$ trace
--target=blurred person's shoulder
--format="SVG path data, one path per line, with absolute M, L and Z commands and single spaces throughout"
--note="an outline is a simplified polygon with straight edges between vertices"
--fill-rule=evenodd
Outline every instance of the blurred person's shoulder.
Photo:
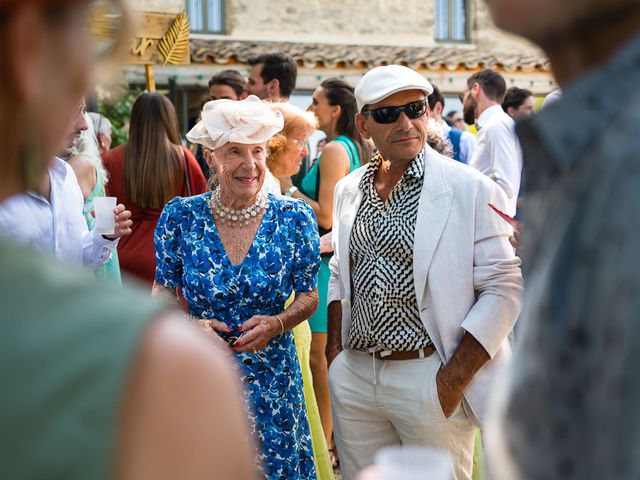
M 157 311 L 159 307 L 151 298 L 135 285 L 129 285 L 124 289 L 114 283 L 96 281 L 90 273 L 78 267 L 59 262 L 50 257 L 4 239 L 0 239 L 0 282 L 7 287 L 0 291 L 3 298 L 3 304 L 6 314 L 8 306 L 17 305 L 22 309 L 21 317 L 26 318 L 28 314 L 41 311 L 45 312 L 45 317 L 53 318 L 65 310 L 77 311 L 79 315 L 87 310 L 94 312 L 92 317 L 99 319 L 112 311 L 124 310 L 123 304 L 136 300 L 136 305 L 129 305 L 126 309 L 130 314 Z M 34 321 L 47 322 L 42 315 L 33 315 Z
M 47 477 L 55 463 L 61 476 L 66 478 L 80 462 L 95 472 L 95 478 L 106 478 L 118 421 L 119 407 L 126 378 L 138 348 L 152 319 L 161 314 L 163 309 L 135 287 L 121 288 L 106 282 L 100 284 L 89 274 L 73 266 L 61 264 L 45 256 L 0 240 L 1 326 L 4 334 L 0 337 L 0 377 L 3 394 L 0 405 L 4 418 L 0 442 L 9 449 L 2 454 L 18 472 L 25 468 L 35 474 L 31 478 Z
M 231 468 L 220 459 L 227 457 L 249 465 L 249 449 L 236 438 L 227 444 L 232 451 L 225 451 L 223 441 L 232 437 L 249 438 L 240 409 L 233 407 L 242 395 L 228 354 L 202 336 L 199 331 L 154 301 L 148 293 L 132 285 L 118 286 L 96 281 L 91 275 L 0 239 L 1 326 L 4 334 L 0 337 L 0 410 L 3 416 L 1 436 L 3 473 L 8 478 L 67 478 L 100 479 L 113 478 L 114 471 L 155 471 L 153 465 L 179 470 L 161 478 L 179 478 L 179 471 L 191 469 L 206 471 L 210 478 L 214 468 Z M 213 445 L 223 453 L 211 461 L 199 454 L 191 455 L 202 444 Z M 149 444 L 170 453 L 161 459 L 146 455 Z M 198 413 L 199 422 L 191 422 L 194 411 Z M 241 473 L 235 478 L 249 478 L 248 474 Z M 157 435 L 160 427 L 167 435 Z

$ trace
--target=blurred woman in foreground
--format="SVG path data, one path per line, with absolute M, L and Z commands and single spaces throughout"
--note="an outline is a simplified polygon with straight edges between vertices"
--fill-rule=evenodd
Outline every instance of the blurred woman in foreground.
M 221 351 L 138 291 L 102 284 L 80 271 L 0 237 L 0 302 L 2 306 L 0 348 L 0 408 L 3 418 L 0 434 L 2 478 L 50 478 L 106 480 L 152 478 L 156 480 L 217 478 L 248 480 L 254 478 L 250 463 L 246 424 L 239 407 L 239 385 L 233 380 Z M 60 150 L 78 108 L 78 100 L 90 87 L 92 65 L 96 63 L 88 33 L 91 3 L 68 0 L 16 0 L 0 2 L 0 141 L 4 149 L 0 162 L 0 202 L 23 191 L 36 191 L 54 153 Z M 202 455 L 203 444 L 209 451 Z

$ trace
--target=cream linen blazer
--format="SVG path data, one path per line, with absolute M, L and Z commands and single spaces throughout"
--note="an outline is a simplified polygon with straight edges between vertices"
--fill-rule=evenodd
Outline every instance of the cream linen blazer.
M 474 336 L 490 355 L 491 359 L 477 373 L 465 391 L 463 405 L 471 421 L 479 427 L 484 424 L 494 379 L 503 374 L 512 352 L 508 338 L 521 309 L 522 278 L 519 259 L 507 239 L 512 233 L 511 227 L 487 206 L 492 203 L 502 210 L 507 208 L 508 200 L 498 185 L 472 168 L 443 156 L 425 145 L 424 181 L 419 203 L 415 234 L 413 269 L 416 296 L 421 318 L 443 363 L 448 362 L 466 331 Z M 333 215 L 333 241 L 334 255 L 330 263 L 331 274 L 327 302 L 340 301 L 342 305 L 342 340 L 344 348 L 351 325 L 351 302 L 352 298 L 349 243 L 352 227 L 362 199 L 362 191 L 357 187 L 367 166 L 362 166 L 336 184 Z

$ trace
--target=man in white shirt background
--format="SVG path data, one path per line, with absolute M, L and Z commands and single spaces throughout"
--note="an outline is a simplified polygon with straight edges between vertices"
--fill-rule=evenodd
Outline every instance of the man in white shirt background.
M 64 160 L 54 157 L 47 174 L 43 177 L 40 192 L 32 191 L 9 198 L 0 205 L 0 234 L 17 242 L 29 245 L 35 249 L 52 255 L 61 260 L 89 267 L 94 270 L 107 262 L 117 245 L 117 238 L 131 234 L 131 213 L 121 204 L 114 210 L 115 226 L 114 234 L 104 236 L 88 230 L 83 214 L 84 199 L 74 171 Z M 80 137 L 80 132 L 89 128 L 85 116 L 86 105 L 83 99 L 79 99 L 78 111 L 60 152 L 61 156 L 68 155 Z
M 443 96 L 436 85 L 432 84 L 433 90 L 432 94 L 428 96 L 428 101 L 432 116 L 438 125 L 441 131 L 443 137 L 451 142 L 453 149 L 453 158 L 463 163 L 468 164 L 477 145 L 477 141 L 475 137 L 472 133 L 454 128 L 448 125 L 442 118 L 442 114 L 445 104 L 445 100 Z
M 522 157 L 518 141 L 514 129 L 515 125 L 514 121 L 508 114 L 504 112 L 501 105 L 506 91 L 506 82 L 501 75 L 491 70 L 485 69 L 472 75 L 467 82 L 467 88 L 461 96 L 465 122 L 469 124 L 475 123 L 478 130 L 477 138 L 478 144 L 469 162 L 470 165 L 491 178 L 503 189 L 509 200 L 508 214 L 513 216 L 516 212 L 517 201 L 521 178 L 522 164 Z

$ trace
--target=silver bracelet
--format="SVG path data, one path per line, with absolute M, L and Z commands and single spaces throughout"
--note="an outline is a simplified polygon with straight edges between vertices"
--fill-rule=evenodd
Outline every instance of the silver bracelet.
M 298 187 L 292 186 L 287 191 L 283 192 L 283 195 L 291 197 L 300 189 L 296 188 Z

